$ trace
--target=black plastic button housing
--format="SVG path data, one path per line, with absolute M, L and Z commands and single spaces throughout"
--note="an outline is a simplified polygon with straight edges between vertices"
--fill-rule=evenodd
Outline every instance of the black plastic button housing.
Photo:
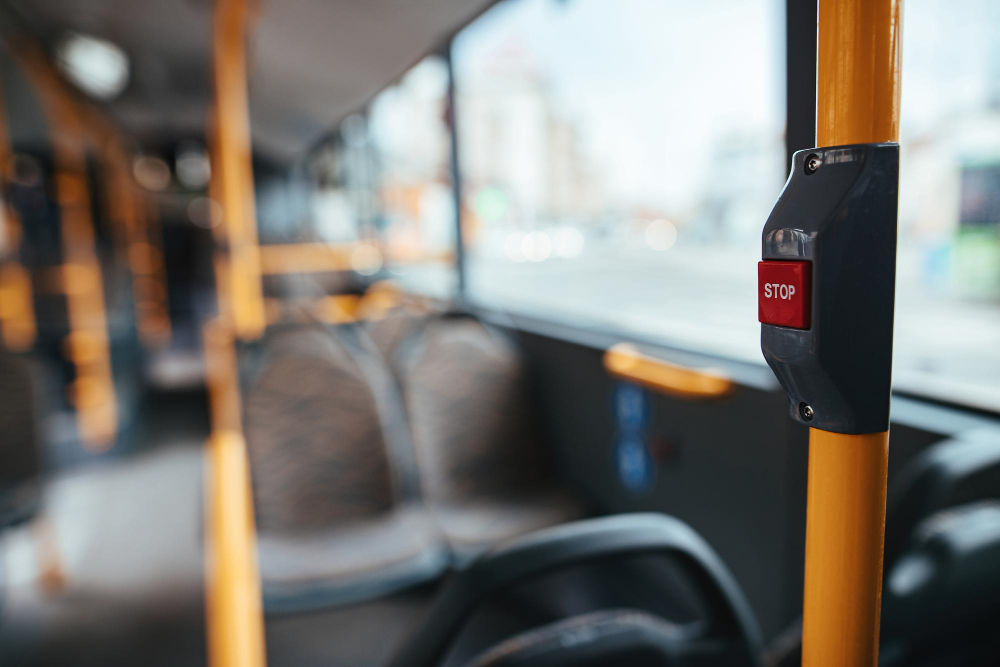
M 789 395 L 791 417 L 821 430 L 852 434 L 881 432 L 888 430 L 895 282 L 899 157 L 898 143 L 885 143 L 808 149 L 794 154 L 791 174 L 765 225 L 762 236 L 762 260 L 807 260 L 812 262 L 811 327 L 805 330 L 761 324 L 761 346 L 764 357 Z

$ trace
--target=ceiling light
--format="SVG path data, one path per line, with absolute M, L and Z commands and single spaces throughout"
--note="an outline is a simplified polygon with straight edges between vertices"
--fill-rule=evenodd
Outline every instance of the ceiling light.
M 123 50 L 109 41 L 78 33 L 71 33 L 61 41 L 56 50 L 56 62 L 61 71 L 77 86 L 86 93 L 101 100 L 109 100 L 115 98 L 125 89 L 129 76 L 129 60 Z

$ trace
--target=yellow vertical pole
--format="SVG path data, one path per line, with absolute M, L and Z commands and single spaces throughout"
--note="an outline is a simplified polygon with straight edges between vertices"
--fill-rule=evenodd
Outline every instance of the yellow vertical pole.
M 249 469 L 243 437 L 238 431 L 223 430 L 212 433 L 208 447 L 208 464 L 206 468 L 206 485 L 212 501 L 206 505 L 206 562 L 208 585 L 206 593 L 206 608 L 208 623 L 208 658 L 210 667 L 265 667 L 263 616 L 260 585 L 255 546 L 255 532 L 252 499 L 249 481 Z
M 32 346 L 36 336 L 36 326 L 30 274 L 18 260 L 17 252 L 20 246 L 22 228 L 16 212 L 7 202 L 5 196 L 13 164 L 13 152 L 8 129 L 3 93 L 0 89 L 0 261 L 0 330 L 4 346 L 12 350 L 22 350 Z
M 227 283 L 222 291 L 230 295 L 234 330 L 237 336 L 245 340 L 254 339 L 262 333 L 266 322 L 262 293 L 251 159 L 251 141 L 247 87 L 246 42 L 248 9 L 244 0 L 216 0 L 213 39 L 215 90 L 214 157 L 213 176 L 222 209 L 228 256 L 225 274 Z
M 246 64 L 247 7 L 244 0 L 216 0 L 213 36 L 215 84 L 215 116 L 210 125 L 212 153 L 211 197 L 220 203 L 224 216 L 215 238 L 224 251 L 216 253 L 215 264 L 220 314 L 204 328 L 205 355 L 213 431 L 208 446 L 208 473 L 206 499 L 206 603 L 209 664 L 213 667 L 263 667 L 266 661 L 263 619 L 249 463 L 242 433 L 235 336 L 247 340 L 259 337 L 266 325 L 254 204 Z
M 207 445 L 206 492 L 206 613 L 209 663 L 211 667 L 263 667 L 266 661 L 261 593 L 256 548 L 256 539 L 249 465 L 242 432 L 236 356 L 232 330 L 220 317 L 206 323 L 203 333 L 212 424 L 212 434 Z
M 863 435 L 846 435 L 811 429 L 809 454 L 803 640 L 803 666 L 808 667 L 868 667 L 877 664 L 880 613 L 888 438 L 888 432 Z
M 806 667 L 875 667 L 878 657 L 888 444 L 888 432 L 859 435 L 848 435 L 810 429 L 802 664 Z M 817 91 L 817 145 L 822 147 L 855 143 L 893 142 L 898 140 L 900 88 L 900 0 L 819 0 Z
M 819 0 L 819 13 L 817 83 L 817 145 L 821 147 L 857 143 L 898 142 L 899 121 L 901 58 L 900 41 L 901 37 L 900 0 Z

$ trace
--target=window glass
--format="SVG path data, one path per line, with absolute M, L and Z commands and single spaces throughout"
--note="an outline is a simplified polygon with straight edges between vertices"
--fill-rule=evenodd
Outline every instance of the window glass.
M 1000 410 L 1000 4 L 992 0 L 915 0 L 904 3 L 901 123 L 901 161 L 895 359 L 894 379 L 896 388 Z
M 318 238 L 322 241 L 334 244 L 345 244 L 370 239 L 374 205 L 371 201 L 370 168 L 364 133 L 365 120 L 359 116 L 355 115 L 347 118 L 332 139 L 318 149 L 312 158 L 310 166 L 310 176 L 314 186 L 310 200 Z
M 455 244 L 455 214 L 451 180 L 451 149 L 447 99 L 448 77 L 447 66 L 441 57 L 427 57 L 372 101 L 368 116 L 368 126 L 376 173 L 378 211 L 375 224 L 382 241 L 389 273 L 409 288 L 449 296 L 456 283 L 454 248 Z
M 461 32 L 454 43 L 464 233 L 467 240 L 470 294 L 480 302 L 655 334 L 677 343 L 746 359 L 761 360 L 756 312 L 756 266 L 761 228 L 784 179 L 784 51 L 783 2 L 776 0 L 718 0 L 707 4 L 682 0 L 506 0 Z
M 464 227 L 468 244 L 469 288 L 474 299 L 496 306 L 634 330 L 675 344 L 760 362 L 755 276 L 760 230 L 784 180 L 783 3 L 767 0 L 696 3 L 678 1 L 506 0 L 461 32 L 455 42 Z M 1000 4 L 990 0 L 916 0 L 905 4 L 901 130 L 902 151 L 894 381 L 898 390 L 995 409 L 1000 408 L 1000 113 Z
M 376 227 L 377 213 L 376 172 L 365 118 L 357 113 L 346 118 L 333 136 L 312 154 L 307 166 L 309 179 L 312 184 L 310 203 L 316 240 L 349 250 L 346 263 L 353 273 L 369 278 L 378 277 L 386 267 Z M 330 285 L 320 288 L 328 292 Z M 338 287 L 345 290 L 347 283 Z

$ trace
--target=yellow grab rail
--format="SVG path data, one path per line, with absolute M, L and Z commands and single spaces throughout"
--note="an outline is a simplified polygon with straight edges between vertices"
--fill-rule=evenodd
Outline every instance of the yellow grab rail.
M 242 421 L 237 361 L 234 337 L 232 330 L 221 318 L 215 318 L 205 323 L 203 330 L 203 338 L 206 374 L 205 375 L 209 398 L 211 422 L 213 431 L 227 430 L 240 432 Z
M 803 666 L 866 666 L 877 664 L 888 445 L 888 432 L 850 436 L 810 428 L 803 634 Z
M 842 434 L 810 429 L 802 662 L 805 667 L 874 667 L 878 661 L 882 568 L 889 432 L 858 435 Z M 900 0 L 820 0 L 818 18 L 817 117 L 817 145 L 821 147 L 854 143 L 893 142 L 898 141 L 900 88 Z
M 212 426 L 212 434 L 207 444 L 205 511 L 206 612 L 209 664 L 213 667 L 263 667 L 265 661 L 262 601 L 256 551 L 256 540 L 250 472 L 245 443 L 241 430 L 241 415 L 234 333 L 219 318 L 207 322 L 203 331 Z
M 331 324 L 339 324 L 355 322 L 359 317 L 359 305 L 361 298 L 352 294 L 330 295 L 309 299 L 296 299 L 291 301 L 275 298 L 265 298 L 265 306 L 268 324 L 279 322 L 292 306 L 301 306 L 314 318 L 324 323 Z
M 731 393 L 733 389 L 733 381 L 720 371 L 712 369 L 692 369 L 674 364 L 643 354 L 633 344 L 621 343 L 613 346 L 606 351 L 604 357 L 604 365 L 607 372 L 614 376 L 643 386 L 651 390 L 683 398 L 705 399 L 718 398 Z
M 238 431 L 222 430 L 211 435 L 208 445 L 206 484 L 206 604 L 209 664 L 213 667 L 262 667 L 266 664 L 261 593 L 256 551 L 256 541 L 249 470 L 244 439 Z
M 901 63 L 901 40 L 900 0 L 820 0 L 817 77 L 817 146 L 822 147 L 859 143 L 888 142 L 898 141 Z
M 351 256 L 356 244 L 293 243 L 291 244 L 268 244 L 260 247 L 261 272 L 266 275 L 332 272 L 351 269 Z
M 358 242 L 335 243 L 313 242 L 268 244 L 259 246 L 261 275 L 272 275 L 335 272 L 361 268 L 369 268 L 374 256 L 379 263 L 384 260 L 398 266 L 415 264 L 454 261 L 454 251 L 429 252 L 425 251 L 409 251 L 397 254 L 391 246 L 378 242 L 362 241 Z
M 221 307 L 231 313 L 236 335 L 244 340 L 257 338 L 264 330 L 266 322 L 262 291 L 251 154 L 251 138 L 247 87 L 246 36 L 249 11 L 244 0 L 216 0 L 213 27 L 213 55 L 215 95 L 215 116 L 213 130 L 213 149 L 212 190 L 222 208 L 224 238 L 228 260 L 220 277 L 226 284 L 219 292 L 229 295 L 230 302 Z

